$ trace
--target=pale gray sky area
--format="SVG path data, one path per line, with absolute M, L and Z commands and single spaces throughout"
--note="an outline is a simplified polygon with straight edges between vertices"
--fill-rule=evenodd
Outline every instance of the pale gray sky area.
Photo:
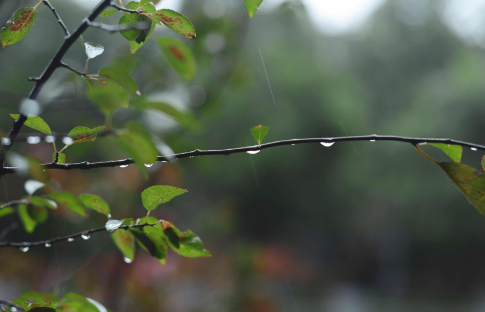
M 336 35 L 357 29 L 385 0 L 301 0 L 305 5 L 316 28 L 328 34 Z M 444 20 L 450 25 L 453 30 L 470 42 L 485 46 L 485 34 L 482 29 L 485 29 L 485 0 L 448 0 L 446 6 L 443 11 Z M 422 14 L 422 8 L 428 4 L 431 0 L 401 0 L 401 10 L 404 18 L 411 24 L 418 24 L 426 20 L 426 16 Z M 176 10 L 180 8 L 183 0 L 164 0 L 159 3 L 159 7 L 167 8 Z M 268 11 L 273 9 L 285 0 L 264 0 L 260 11 Z M 224 0 L 201 0 L 207 2 L 209 6 L 219 9 L 225 5 Z M 75 0 L 85 7 L 93 7 L 99 0 Z

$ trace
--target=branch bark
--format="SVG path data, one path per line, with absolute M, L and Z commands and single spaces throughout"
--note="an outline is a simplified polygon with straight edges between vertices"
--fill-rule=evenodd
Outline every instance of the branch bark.
M 469 148 L 473 150 L 481 150 L 485 151 L 485 146 L 467 142 L 446 138 L 422 138 L 384 135 L 365 135 L 363 136 L 352 136 L 340 137 L 318 138 L 294 139 L 271 142 L 263 144 L 259 147 L 256 145 L 251 146 L 216 150 L 201 150 L 197 149 L 193 151 L 170 155 L 157 157 L 157 162 L 168 162 L 176 159 L 180 159 L 203 156 L 212 156 L 223 155 L 225 156 L 238 153 L 256 153 L 262 150 L 279 146 L 318 143 L 322 143 L 329 144 L 339 142 L 368 141 L 394 141 L 407 143 L 415 146 L 422 143 L 440 143 L 458 145 Z M 40 165 L 44 170 L 72 170 L 76 169 L 87 170 L 97 168 L 117 167 L 124 166 L 135 163 L 133 159 L 129 158 L 121 160 L 114 160 L 99 162 L 85 162 L 60 164 L 52 162 Z M 9 174 L 22 171 L 20 168 L 10 167 L 5 167 L 2 174 Z

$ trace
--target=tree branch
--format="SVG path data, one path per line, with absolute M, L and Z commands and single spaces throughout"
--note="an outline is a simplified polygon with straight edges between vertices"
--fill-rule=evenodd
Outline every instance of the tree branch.
M 57 18 L 58 22 L 63 29 L 66 38 L 70 36 L 69 30 L 62 20 L 54 7 L 50 4 L 49 0 L 43 0 L 43 3 L 47 6 L 48 6 L 55 16 Z
M 458 145 L 469 148 L 473 150 L 481 150 L 485 151 L 485 146 L 447 138 L 422 138 L 382 135 L 366 135 L 364 136 L 354 136 L 340 137 L 318 138 L 296 139 L 277 141 L 263 144 L 259 147 L 256 145 L 244 147 L 216 150 L 201 150 L 197 149 L 193 151 L 165 156 L 158 156 L 156 161 L 167 162 L 177 159 L 180 159 L 203 156 L 229 155 L 239 153 L 256 153 L 262 150 L 279 146 L 305 144 L 314 143 L 329 144 L 339 142 L 366 141 L 393 141 L 409 143 L 415 146 L 422 143 L 440 143 Z M 135 163 L 133 159 L 129 158 L 121 160 L 115 160 L 99 162 L 85 162 L 61 164 L 52 162 L 40 165 L 43 169 L 72 170 L 76 169 L 87 170 L 97 168 L 117 167 L 124 166 Z M 4 175 L 21 171 L 19 168 L 11 167 L 4 167 Z
M 93 21 L 106 7 L 110 6 L 110 0 L 102 0 L 94 10 L 83 21 L 73 34 L 66 37 L 63 43 L 40 77 L 35 80 L 35 85 L 32 89 L 28 99 L 35 100 L 45 84 L 57 68 L 61 66 L 61 62 L 64 55 L 88 27 L 88 23 Z M 3 169 L 6 156 L 14 143 L 19 132 L 28 117 L 21 111 L 19 118 L 14 122 L 13 126 L 8 135 L 8 137 L 10 144 L 7 145 L 3 144 L 0 150 L 0 164 L 1 168 L 0 175 L 0 179 L 5 173 L 4 167 Z
M 78 75 L 82 76 L 86 76 L 85 74 L 75 69 L 67 64 L 63 62 L 60 62 L 60 67 L 66 68 L 67 69 L 77 74 Z
M 151 27 L 151 23 L 141 22 L 129 25 L 120 25 L 122 26 L 114 25 L 110 25 L 102 23 L 89 22 L 88 24 L 90 27 L 97 28 L 113 33 L 131 29 L 144 30 L 148 29 Z
M 2 205 L 0 205 L 0 210 L 6 208 L 10 207 L 14 205 L 25 204 L 29 203 L 29 201 L 27 200 L 13 200 L 11 201 L 6 203 Z
M 25 248 L 25 247 L 48 246 L 58 242 L 69 241 L 82 236 L 89 236 L 94 233 L 107 231 L 105 227 L 101 227 L 69 235 L 41 241 L 33 242 L 0 242 L 0 247 L 17 247 L 17 248 L 21 247 Z M 127 225 L 121 226 L 117 229 L 123 229 L 136 228 L 148 226 L 154 226 L 160 223 L 150 223 L 152 224 L 144 223 L 146 224 Z
M 143 13 L 143 10 L 133 10 L 127 9 L 119 5 L 112 3 L 111 6 L 119 10 L 119 11 L 123 11 L 129 13 L 139 13 L 137 14 Z
M 14 307 L 18 310 L 16 311 L 24 311 L 23 307 L 12 302 L 7 300 L 0 299 L 0 306 L 5 305 L 7 306 Z

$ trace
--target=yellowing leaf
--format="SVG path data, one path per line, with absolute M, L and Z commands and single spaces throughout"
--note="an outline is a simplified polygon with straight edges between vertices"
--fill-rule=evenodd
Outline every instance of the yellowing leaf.
M 51 130 L 47 123 L 40 117 L 38 116 L 33 115 L 29 115 L 26 120 L 24 124 L 24 125 L 28 127 L 46 134 L 51 135 Z M 20 116 L 19 114 L 9 114 L 13 119 L 17 120 Z
M 153 14 L 149 14 L 150 18 L 158 23 L 162 23 L 170 29 L 179 34 L 187 38 L 191 39 L 196 37 L 195 29 L 191 22 L 183 14 L 167 9 L 162 9 L 157 11 Z
M 20 8 L 15 12 L 7 23 L 5 27 L 0 30 L 0 41 L 3 47 L 16 43 L 23 39 L 29 32 L 35 21 L 37 16 L 37 11 L 33 8 Z

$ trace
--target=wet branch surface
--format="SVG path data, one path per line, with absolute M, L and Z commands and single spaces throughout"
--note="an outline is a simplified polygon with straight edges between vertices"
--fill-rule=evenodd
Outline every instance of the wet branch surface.
M 230 155 L 240 153 L 256 153 L 262 150 L 280 146 L 317 143 L 324 144 L 330 144 L 340 142 L 371 141 L 394 141 L 407 143 L 414 146 L 425 143 L 440 143 L 458 145 L 469 148 L 473 150 L 481 150 L 485 151 L 485 146 L 467 142 L 446 138 L 423 138 L 385 135 L 365 135 L 363 136 L 353 136 L 339 137 L 317 138 L 294 139 L 278 141 L 262 144 L 258 147 L 257 145 L 227 149 L 211 150 L 196 150 L 177 154 L 157 157 L 157 162 L 169 162 L 178 159 L 206 156 Z M 132 158 L 97 162 L 89 162 L 69 163 L 61 164 L 53 162 L 39 165 L 42 169 L 49 170 L 76 170 L 74 169 L 86 170 L 98 168 L 104 168 L 124 166 L 136 163 Z M 25 171 L 25 169 L 13 167 L 3 167 L 3 175 L 18 172 Z

